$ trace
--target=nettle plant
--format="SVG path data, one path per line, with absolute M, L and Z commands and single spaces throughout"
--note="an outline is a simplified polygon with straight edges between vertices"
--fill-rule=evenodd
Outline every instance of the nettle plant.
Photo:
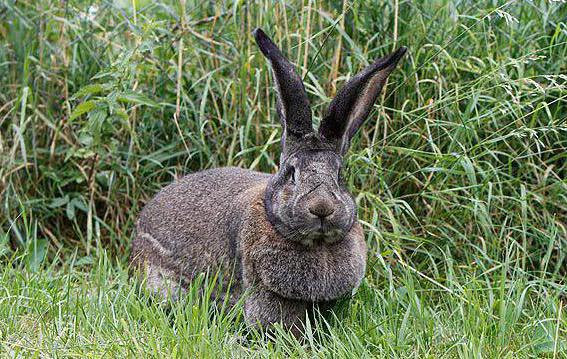
M 73 96 L 72 100 L 83 99 L 80 103 L 76 106 L 70 116 L 70 120 L 73 125 L 79 127 L 78 134 L 78 139 L 82 147 L 76 148 L 69 152 L 68 157 L 90 158 L 99 156 L 103 157 L 118 152 L 121 141 L 118 135 L 126 132 L 131 134 L 133 139 L 134 130 L 129 115 L 137 106 L 142 105 L 153 107 L 159 107 L 157 103 L 139 92 L 135 91 L 137 84 L 136 74 L 142 65 L 136 53 L 141 50 L 134 49 L 120 55 L 115 62 L 109 69 L 94 76 L 92 80 L 98 82 L 83 87 Z
M 83 228 L 86 220 L 86 243 L 91 243 L 96 234 L 101 231 L 101 220 L 109 210 L 116 206 L 112 202 L 127 204 L 130 197 L 127 191 L 130 186 L 122 184 L 124 180 L 128 181 L 129 173 L 132 170 L 128 164 L 136 157 L 136 149 L 141 147 L 136 134 L 136 127 L 143 123 L 143 116 L 152 116 L 141 111 L 141 107 L 153 109 L 160 112 L 161 105 L 142 94 L 143 86 L 137 86 L 145 81 L 141 74 L 156 73 L 154 65 L 146 60 L 145 55 L 150 49 L 151 43 L 143 43 L 136 48 L 121 53 L 112 64 L 90 79 L 92 83 L 83 87 L 76 92 L 71 99 L 76 105 L 71 113 L 67 124 L 72 130 L 74 141 L 67 147 L 63 167 L 65 171 L 59 174 L 52 174 L 66 194 L 52 200 L 48 207 L 52 209 L 64 209 L 65 215 L 77 228 Z M 109 199 L 101 202 L 101 195 Z

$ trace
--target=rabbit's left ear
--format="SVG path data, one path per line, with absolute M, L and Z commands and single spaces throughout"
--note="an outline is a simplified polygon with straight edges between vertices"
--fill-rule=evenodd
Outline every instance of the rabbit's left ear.
M 350 144 L 350 140 L 366 119 L 370 112 L 374 103 L 381 91 L 388 77 L 407 50 L 404 46 L 393 53 L 377 60 L 372 64 L 368 66 L 346 83 L 337 94 L 331 103 L 323 120 L 319 128 L 319 134 L 334 145 L 339 154 L 344 155 L 348 149 Z
M 301 79 L 290 62 L 286 58 L 275 44 L 260 28 L 254 30 L 253 35 L 263 55 L 270 61 L 274 78 L 276 83 L 277 95 L 277 108 L 281 123 L 284 129 L 282 137 L 282 144 L 285 152 L 285 148 L 299 142 L 307 135 L 313 133 L 311 110 L 309 103 L 308 97 Z

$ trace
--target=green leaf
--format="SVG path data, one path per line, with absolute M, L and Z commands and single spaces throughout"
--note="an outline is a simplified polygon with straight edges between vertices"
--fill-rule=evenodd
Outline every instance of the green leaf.
M 158 107 L 158 103 L 139 93 L 128 91 L 126 92 L 122 92 L 117 95 L 117 97 L 118 101 L 126 103 L 142 104 L 145 105 L 152 107 Z
M 92 85 L 87 85 L 78 90 L 72 97 L 71 99 L 73 100 L 87 95 L 91 95 L 103 92 L 105 89 L 104 85 L 98 84 L 90 84 Z
M 87 212 L 88 210 L 84 202 L 78 198 L 74 198 L 69 202 L 67 203 L 66 212 L 67 217 L 71 220 L 75 218 L 76 213 L 76 209 L 78 209 L 84 212 Z
M 84 212 L 88 212 L 88 209 L 84 201 L 79 198 L 75 198 L 70 202 L 72 202 L 75 208 L 79 209 Z
M 90 100 L 81 103 L 74 109 L 70 117 L 70 121 L 74 120 L 82 115 L 87 113 L 93 110 L 96 106 L 96 105 L 95 101 Z
M 99 107 L 88 114 L 88 123 L 85 129 L 93 138 L 91 145 L 99 145 L 101 141 L 103 134 L 103 129 L 104 125 L 108 118 L 108 114 L 105 108 L 101 108 Z
M 67 194 L 65 197 L 56 198 L 52 200 L 52 201 L 49 205 L 50 208 L 55 208 L 60 207 L 68 203 L 69 202 L 69 198 Z
M 73 220 L 75 217 L 75 210 L 74 201 L 70 201 L 72 202 L 67 203 L 66 210 L 66 215 L 68 219 Z

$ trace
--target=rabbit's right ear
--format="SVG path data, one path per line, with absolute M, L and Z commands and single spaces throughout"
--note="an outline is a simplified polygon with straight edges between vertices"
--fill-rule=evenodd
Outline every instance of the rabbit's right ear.
M 319 128 L 319 134 L 335 147 L 336 151 L 343 156 L 348 149 L 352 138 L 370 113 L 374 103 L 381 91 L 388 77 L 407 50 L 404 46 L 389 55 L 377 60 L 348 81 L 341 89 L 331 103 L 325 116 Z
M 293 65 L 289 62 L 274 43 L 260 28 L 253 30 L 253 34 L 257 44 L 264 55 L 270 61 L 277 90 L 277 109 L 280 121 L 284 129 L 282 137 L 282 147 L 286 147 L 290 141 L 298 141 L 306 135 L 313 132 L 311 113 L 309 102 L 302 80 L 296 72 Z

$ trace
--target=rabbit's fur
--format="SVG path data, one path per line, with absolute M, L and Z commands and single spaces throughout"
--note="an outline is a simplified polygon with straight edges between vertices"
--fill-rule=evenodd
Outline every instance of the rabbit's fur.
M 221 168 L 207 170 L 188 175 L 164 188 L 145 206 L 138 219 L 135 238 L 132 245 L 131 263 L 145 272 L 148 287 L 164 295 L 178 293 L 177 284 L 187 287 L 196 274 L 209 271 L 220 271 L 225 279 L 231 279 L 231 300 L 237 300 L 244 290 L 248 290 L 244 305 L 246 322 L 268 326 L 277 322 L 296 331 L 300 328 L 307 312 L 319 304 L 327 306 L 338 298 L 348 295 L 360 284 L 365 272 L 367 250 L 362 229 L 356 218 L 355 202 L 343 183 L 340 172 L 343 159 L 352 137 L 368 115 L 387 78 L 405 52 L 405 47 L 376 61 L 346 83 L 332 102 L 317 132 L 312 129 L 310 105 L 303 84 L 293 67 L 269 38 L 259 28 L 254 35 L 262 53 L 270 60 L 278 94 L 277 109 L 283 129 L 279 172 L 273 175 L 237 168 Z

